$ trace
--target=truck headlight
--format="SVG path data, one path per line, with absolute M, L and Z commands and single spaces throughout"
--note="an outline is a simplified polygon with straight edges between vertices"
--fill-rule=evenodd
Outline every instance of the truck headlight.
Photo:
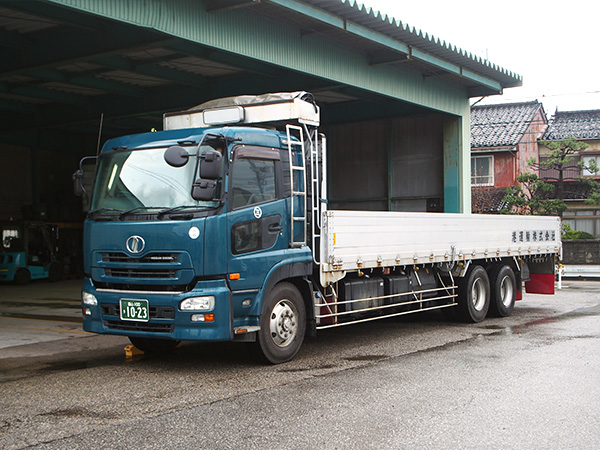
M 81 295 L 81 299 L 83 304 L 90 305 L 97 305 L 98 303 L 97 298 L 92 294 L 82 290 Z
M 201 297 L 191 297 L 184 300 L 180 302 L 180 310 L 185 311 L 199 311 L 212 310 L 215 304 L 215 300 L 214 296 L 203 296 Z

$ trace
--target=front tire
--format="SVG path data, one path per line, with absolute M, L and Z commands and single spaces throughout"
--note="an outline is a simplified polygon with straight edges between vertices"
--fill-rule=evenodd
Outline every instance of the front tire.
M 260 329 L 257 333 L 257 341 L 249 344 L 250 351 L 255 358 L 263 363 L 276 364 L 284 363 L 293 359 L 298 352 L 303 342 L 306 328 L 306 313 L 303 299 L 297 288 L 291 283 L 283 282 L 276 285 L 265 299 L 266 300 L 260 320 Z
M 458 291 L 458 315 L 460 320 L 471 323 L 478 323 L 485 319 L 490 305 L 490 285 L 488 276 L 486 271 L 482 266 L 474 265 L 469 270 L 466 276 L 459 280 Z
M 498 317 L 506 317 L 511 315 L 514 308 L 517 288 L 516 278 L 512 268 L 507 265 L 503 265 L 490 272 L 491 299 L 489 311 L 491 315 Z

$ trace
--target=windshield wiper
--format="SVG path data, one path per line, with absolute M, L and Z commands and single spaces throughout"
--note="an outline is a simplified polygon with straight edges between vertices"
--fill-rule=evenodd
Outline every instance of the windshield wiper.
M 104 208 L 99 208 L 88 212 L 88 217 L 92 218 L 102 213 L 114 212 L 118 213 L 122 213 L 121 209 L 102 207 Z
M 130 214 L 138 211 L 142 211 L 152 209 L 156 209 L 159 207 L 149 206 L 138 206 L 122 212 L 119 216 L 119 220 L 123 220 L 123 218 Z
M 186 205 L 180 205 L 182 206 L 178 206 L 170 208 L 165 209 L 159 212 L 158 211 L 157 218 L 161 220 L 164 216 L 175 212 L 181 211 L 192 210 L 189 212 L 196 211 L 201 211 L 209 208 L 204 206 Z

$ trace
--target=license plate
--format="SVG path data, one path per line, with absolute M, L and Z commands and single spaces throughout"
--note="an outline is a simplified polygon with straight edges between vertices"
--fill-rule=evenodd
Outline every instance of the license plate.
M 121 320 L 138 321 L 146 322 L 149 321 L 149 306 L 147 300 L 131 299 L 120 299 L 120 316 Z

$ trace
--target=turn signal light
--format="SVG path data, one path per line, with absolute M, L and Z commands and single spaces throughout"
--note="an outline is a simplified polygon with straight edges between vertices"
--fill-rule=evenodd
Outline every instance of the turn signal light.
M 191 317 L 191 321 L 194 322 L 214 322 L 215 316 L 214 314 L 193 314 Z
M 241 276 L 240 273 L 233 273 L 229 274 L 229 279 L 232 280 L 236 280 L 240 279 Z

